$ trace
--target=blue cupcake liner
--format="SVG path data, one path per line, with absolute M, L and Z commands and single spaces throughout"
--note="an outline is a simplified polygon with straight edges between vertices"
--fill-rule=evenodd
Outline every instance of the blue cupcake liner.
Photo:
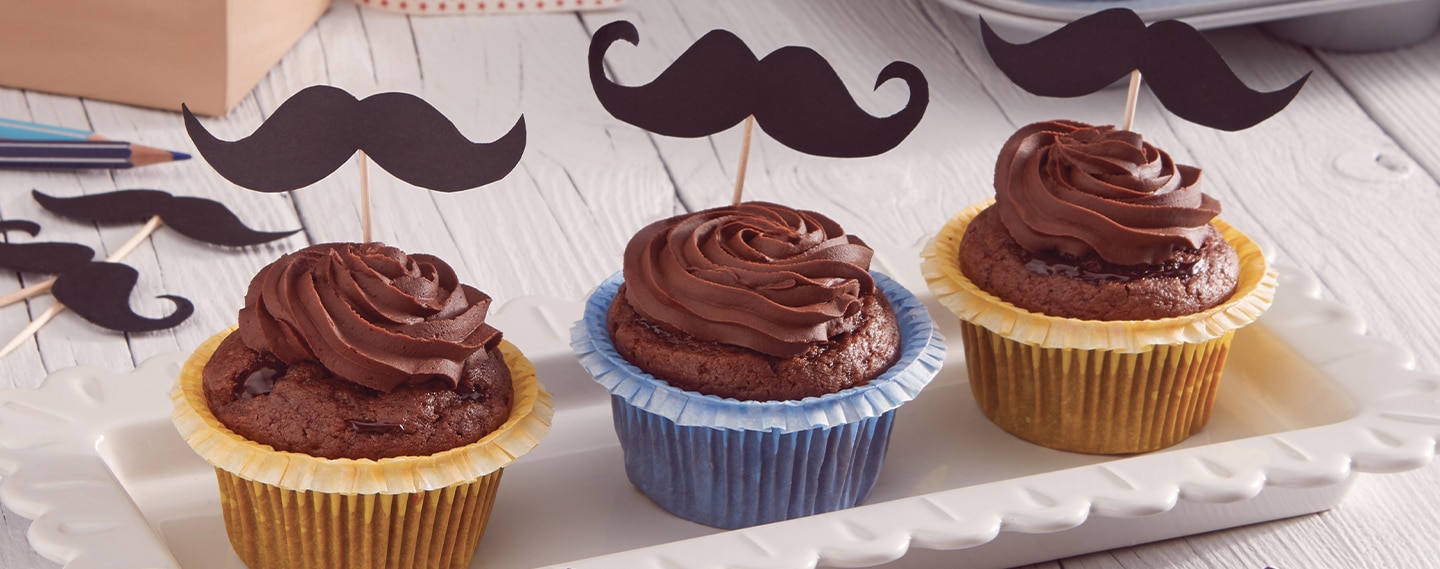
M 945 344 L 924 305 L 910 292 L 882 274 L 873 273 L 878 288 L 894 308 L 901 333 L 901 355 L 897 363 L 872 382 L 835 393 L 791 401 L 742 401 L 678 389 L 628 363 L 615 350 L 608 332 L 607 311 L 623 280 L 619 273 L 604 281 L 588 299 L 583 318 L 572 330 L 572 346 L 582 366 L 612 394 L 612 409 L 630 481 L 653 501 L 682 518 L 717 527 L 732 529 L 852 507 L 864 499 L 875 483 L 884 460 L 895 409 L 916 396 L 935 377 L 944 360 Z
M 678 426 L 672 421 L 629 405 L 617 396 L 612 398 L 616 430 L 622 443 L 626 473 L 633 485 L 661 507 L 684 519 L 723 529 L 734 529 L 849 508 L 864 500 L 877 481 L 886 453 L 895 410 L 852 423 L 787 433 Z

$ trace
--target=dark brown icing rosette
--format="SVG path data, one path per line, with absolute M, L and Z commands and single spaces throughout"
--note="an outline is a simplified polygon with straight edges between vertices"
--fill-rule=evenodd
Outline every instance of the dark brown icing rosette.
M 460 284 L 452 268 L 437 257 L 422 254 L 408 255 L 396 248 L 377 243 L 336 243 L 315 245 L 284 256 L 262 269 L 251 282 L 239 319 L 239 333 L 247 347 L 261 353 L 269 353 L 287 364 L 315 360 L 337 377 L 386 393 L 400 385 L 440 379 L 456 387 L 467 360 L 482 359 L 500 342 L 501 332 L 484 323 L 491 298 L 473 287 Z
M 1200 169 L 1174 163 L 1168 154 L 1143 141 L 1139 134 L 1106 126 L 1092 126 L 1072 121 L 1059 120 L 1029 124 L 1012 135 L 999 154 L 995 173 L 996 207 L 1009 234 L 1025 249 L 1033 253 L 1058 252 L 1080 258 L 1093 252 L 1106 262 L 1118 265 L 1159 264 L 1171 258 L 1178 249 L 1199 249 L 1209 231 L 1208 224 L 1221 210 L 1218 202 L 1199 190 Z
M 874 293 L 874 283 L 868 271 L 873 251 L 858 238 L 844 233 L 837 223 L 817 213 L 764 202 L 749 202 L 736 206 L 720 207 L 658 221 L 639 231 L 627 245 L 624 262 L 625 298 L 642 317 L 667 331 L 688 334 L 698 339 L 744 347 L 775 357 L 791 357 L 802 353 L 811 345 L 854 330 L 860 323 L 861 298 Z

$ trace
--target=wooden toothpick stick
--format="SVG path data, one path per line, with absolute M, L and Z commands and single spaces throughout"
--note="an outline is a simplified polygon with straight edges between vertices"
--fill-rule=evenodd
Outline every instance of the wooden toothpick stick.
M 14 337 L 2 348 L 0 348 L 0 357 L 3 357 L 16 349 L 36 333 L 42 327 L 65 309 L 64 305 L 56 301 L 44 312 L 40 316 L 33 320 Z
M 371 241 L 372 232 L 371 227 L 370 196 L 368 180 L 368 158 L 364 151 L 358 151 L 360 182 L 360 204 L 362 220 L 362 242 L 367 243 Z
M 47 280 L 9 293 L 0 297 L 0 308 L 48 292 L 53 286 L 56 279 L 52 278 Z
M 33 320 L 2 348 L 0 348 L 0 357 L 3 357 L 16 349 L 36 333 L 47 323 L 66 308 L 60 302 L 56 302 L 38 317 Z M 105 261 L 114 263 L 122 260 L 163 224 L 160 216 L 156 215 L 149 219 L 141 229 L 107 257 Z M 46 287 L 47 291 L 53 284 L 53 278 Z
M 736 179 L 732 201 L 732 205 L 737 206 L 741 203 L 742 199 L 743 187 L 746 175 L 753 128 L 755 120 L 754 116 L 751 115 L 746 118 L 741 149 L 737 170 Z
M 1140 70 L 1136 69 L 1131 71 L 1129 82 L 1126 105 L 1122 130 L 1128 131 L 1132 131 L 1133 124 L 1141 78 Z

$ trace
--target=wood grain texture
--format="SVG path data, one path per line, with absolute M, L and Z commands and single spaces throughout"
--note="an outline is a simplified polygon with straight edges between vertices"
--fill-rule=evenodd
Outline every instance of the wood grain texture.
M 635 0 L 613 11 L 494 17 L 409 17 L 338 2 L 233 112 L 201 121 L 223 140 L 249 135 L 286 97 L 313 83 L 333 84 L 359 96 L 402 90 L 424 96 L 473 140 L 493 140 L 524 115 L 529 135 L 528 151 L 515 173 L 484 189 L 441 195 L 412 187 L 372 167 L 376 239 L 450 260 L 464 279 L 503 302 L 531 294 L 577 298 L 618 267 L 628 236 L 653 219 L 729 203 L 741 127 L 702 139 L 655 136 L 607 115 L 591 94 L 584 60 L 591 31 L 615 19 L 631 19 L 639 29 L 640 45 L 615 44 L 606 60 L 611 79 L 624 84 L 646 83 L 703 33 L 720 26 L 738 33 L 760 56 L 784 45 L 808 45 L 829 58 L 861 106 L 876 116 L 896 111 L 908 95 L 899 84 L 872 89 L 877 72 L 892 60 L 908 60 L 924 70 L 931 83 L 931 107 L 915 133 L 892 152 L 867 159 L 809 157 L 778 144 L 756 129 L 745 196 L 822 211 L 868 241 L 904 247 L 924 240 L 955 211 L 990 195 L 995 152 L 1017 126 L 1057 117 L 1108 124 L 1122 118 L 1124 87 L 1076 99 L 1045 99 L 1020 91 L 988 62 L 974 22 L 932 0 L 679 1 Z M 1402 50 L 1363 54 L 1323 53 L 1272 38 L 1251 26 L 1207 33 L 1248 84 L 1271 90 L 1313 71 L 1307 87 L 1287 110 L 1257 127 L 1231 134 L 1171 117 L 1148 92 L 1142 93 L 1135 128 L 1179 160 L 1205 168 L 1205 189 L 1224 203 L 1224 217 L 1256 238 L 1278 259 L 1321 280 L 1326 295 L 1359 311 L 1375 336 L 1410 347 L 1421 370 L 1440 370 L 1440 287 L 1435 287 L 1440 249 L 1433 246 L 1440 203 L 1440 37 Z M 127 260 L 142 274 L 131 306 L 151 316 L 169 309 L 159 294 L 177 294 L 195 301 L 196 315 L 172 331 L 125 335 L 98 329 L 71 314 L 62 315 L 19 351 L 0 361 L 0 388 L 34 388 L 50 372 L 76 364 L 124 370 L 156 354 L 188 350 L 234 320 L 250 275 L 277 256 L 310 243 L 359 239 L 358 170 L 353 160 L 315 186 L 273 196 L 235 187 L 197 160 L 112 172 L 0 171 L 0 219 L 31 219 L 44 226 L 37 239 L 84 243 L 102 255 L 125 240 L 139 224 L 98 226 L 54 217 L 33 203 L 31 188 L 62 197 L 146 187 L 221 200 L 253 227 L 271 231 L 303 227 L 303 233 L 269 245 L 242 249 L 211 247 L 162 230 Z M 1439 466 L 1401 474 L 1360 476 L 1342 505 L 1330 512 L 1026 566 L 1035 569 L 1431 567 L 1440 564 Z M 177 114 L 0 87 L 0 116 L 89 129 L 117 138 L 194 153 Z M 56 567 L 30 551 L 23 538 L 28 521 L 0 511 L 0 567 Z M 7 338 L 53 301 L 47 296 L 0 310 L 0 340 Z M 0 294 L 45 279 L 45 275 L 3 275 Z

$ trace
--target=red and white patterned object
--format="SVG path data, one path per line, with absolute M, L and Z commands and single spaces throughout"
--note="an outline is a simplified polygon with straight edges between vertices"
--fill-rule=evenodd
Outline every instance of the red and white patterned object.
M 587 10 L 607 8 L 617 6 L 628 0 L 353 0 L 359 4 L 376 9 L 420 15 L 451 15 Z

